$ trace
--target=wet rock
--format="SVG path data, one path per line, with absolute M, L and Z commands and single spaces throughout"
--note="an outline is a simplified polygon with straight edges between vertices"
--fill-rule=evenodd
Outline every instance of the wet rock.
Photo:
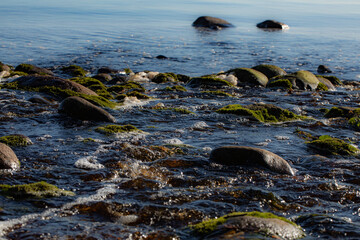
M 67 74 L 74 77 L 83 77 L 87 75 L 89 73 L 81 67 L 76 65 L 72 65 L 65 67 L 61 68 L 62 71 Z
M 105 83 L 111 81 L 113 79 L 111 75 L 106 73 L 100 73 L 94 76 L 93 77 L 93 78 L 98 80 L 102 82 L 103 83 Z
M 195 27 L 200 27 L 207 28 L 211 29 L 216 30 L 224 28 L 233 27 L 233 25 L 225 20 L 222 19 L 209 16 L 202 16 L 200 17 L 194 21 L 192 25 Z
M 15 71 L 20 72 L 31 74 L 48 75 L 53 75 L 55 74 L 51 71 L 47 69 L 39 67 L 29 64 L 19 64 L 15 69 Z
M 0 72 L 4 71 L 9 72 L 10 72 L 11 68 L 7 65 L 2 63 L 1 61 L 0 64 Z
M 125 125 L 108 125 L 101 127 L 96 128 L 95 131 L 96 131 L 103 134 L 110 135 L 118 133 L 134 132 L 138 132 L 142 131 L 138 129 L 134 126 L 129 124 Z
M 268 29 L 280 29 L 278 30 L 284 29 L 288 29 L 289 27 L 288 25 L 274 20 L 266 20 L 262 22 L 257 24 L 258 29 L 259 28 Z
M 167 59 L 169 58 L 163 55 L 159 55 L 157 56 L 156 57 L 156 58 L 162 60 Z
M 159 83 L 172 82 L 176 82 L 178 81 L 177 76 L 176 74 L 172 73 L 160 73 L 156 75 L 152 80 L 152 82 Z
M 344 107 L 338 106 L 340 107 L 332 107 L 324 116 L 327 118 L 334 118 L 339 117 L 350 118 L 355 117 L 360 115 L 360 110 L 359 108 L 349 107 Z
M 293 87 L 291 81 L 288 79 L 280 79 L 276 80 L 270 80 L 268 84 L 267 85 L 268 88 L 277 88 L 290 90 Z
M 282 76 L 287 74 L 283 69 L 277 66 L 273 65 L 266 64 L 262 64 L 254 67 L 251 69 L 254 69 L 262 73 L 270 79 L 271 78 L 277 76 Z
M 74 77 L 76 78 L 71 78 L 70 80 L 88 88 L 93 91 L 100 96 L 105 98 L 108 99 L 113 99 L 112 95 L 107 91 L 107 87 L 101 82 L 98 80 L 94 78 L 88 77 Z
M 334 86 L 338 86 L 343 85 L 343 83 L 340 79 L 335 76 L 323 75 L 316 75 L 316 77 L 320 78 L 324 78 L 330 81 Z
M 48 76 L 24 76 L 15 80 L 13 83 L 15 83 L 19 86 L 23 88 L 28 88 L 49 87 L 54 87 L 59 88 L 65 90 L 69 90 L 80 93 L 88 95 L 92 95 L 97 96 L 97 94 L 93 91 L 82 85 L 75 82 L 69 80 L 56 77 Z
M 69 97 L 64 100 L 61 104 L 59 108 L 59 111 L 68 115 L 69 116 L 83 120 L 103 121 L 106 122 L 116 122 L 115 118 L 113 116 L 103 109 L 98 107 L 84 99 L 79 97 L 73 96 L 74 97 Z
M 246 85 L 251 84 L 249 85 L 263 86 L 265 87 L 266 86 L 268 82 L 268 78 L 262 73 L 254 69 L 246 68 L 235 68 L 237 69 L 232 69 L 226 72 L 234 75 L 238 80 L 238 85 Z
M 335 86 L 331 83 L 331 81 L 323 77 L 321 77 L 317 76 L 318 79 L 320 83 L 324 84 L 326 86 L 327 90 L 334 91 L 336 90 Z
M 316 90 L 317 86 L 318 88 L 319 81 L 317 77 L 309 71 L 302 70 L 291 74 L 296 78 L 292 80 L 292 83 L 293 87 L 303 90 Z
M 307 145 L 312 148 L 322 153 L 329 155 L 356 155 L 359 153 L 359 149 L 352 145 L 343 141 L 343 140 L 336 138 L 331 137 L 327 135 L 322 135 L 324 136 L 321 136 L 317 139 L 313 141 L 308 142 Z
M 192 78 L 187 84 L 187 86 L 194 87 L 211 88 L 226 87 L 230 87 L 234 86 L 234 85 L 227 81 L 216 77 L 199 77 L 195 78 Z
M 51 103 L 50 101 L 39 95 L 34 95 L 36 96 L 32 96 L 29 100 L 28 98 L 28 101 L 34 103 L 43 104 L 50 105 Z
M 103 74 L 101 73 L 108 74 L 115 74 L 119 72 L 120 71 L 107 67 L 103 67 L 99 69 L 98 70 L 98 74 Z
M 295 175 L 293 170 L 286 160 L 275 154 L 269 151 L 263 149 L 251 147 L 239 146 L 224 146 L 215 149 L 211 152 L 210 156 L 210 160 L 217 163 L 227 165 L 244 166 L 261 167 L 272 170 L 272 171 L 291 175 Z
M 0 169 L 16 169 L 20 168 L 20 162 L 17 157 L 16 155 L 10 147 L 5 144 L 1 143 L 0 144 Z
M 253 237 L 260 238 L 270 236 L 281 239 L 298 239 L 304 237 L 305 235 L 304 231 L 299 226 L 285 218 L 269 213 L 255 212 L 236 212 L 214 219 L 204 221 L 198 224 L 190 226 L 194 233 L 208 239 L 241 239 L 247 234 L 254 234 Z
M 13 135 L 9 135 L 0 137 L 0 142 L 12 147 L 20 147 L 30 145 L 32 144 L 32 141 L 26 136 L 19 134 L 11 134 Z
M 324 65 L 319 65 L 317 69 L 317 72 L 322 74 L 325 73 L 332 73 L 332 71 L 328 66 Z

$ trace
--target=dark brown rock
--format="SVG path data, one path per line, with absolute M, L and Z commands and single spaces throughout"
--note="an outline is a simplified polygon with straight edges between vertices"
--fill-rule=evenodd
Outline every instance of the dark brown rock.
M 21 87 L 28 87 L 32 88 L 50 86 L 60 88 L 64 90 L 70 90 L 81 93 L 89 95 L 93 95 L 97 96 L 97 94 L 93 91 L 82 85 L 75 82 L 69 80 L 51 76 L 41 76 L 37 75 L 35 76 L 24 76 L 19 78 L 15 80 L 19 85 Z
M 112 80 L 113 79 L 111 75 L 106 73 L 100 73 L 96 75 L 91 78 L 94 78 L 104 83 L 106 83 Z
M 257 24 L 258 29 L 259 28 L 270 29 L 280 29 L 278 30 L 284 29 L 288 29 L 289 27 L 288 25 L 274 20 L 267 20 Z
M 252 147 L 238 146 L 224 146 L 215 149 L 211 152 L 210 161 L 226 165 L 249 166 L 266 168 L 271 170 L 275 172 L 288 174 L 291 175 L 295 175 L 293 170 L 286 160 L 275 154 L 269 151 L 262 149 Z
M 202 16 L 200 17 L 191 24 L 195 27 L 200 27 L 213 29 L 217 30 L 218 29 L 230 27 L 233 27 L 233 25 L 225 20 L 218 18 L 207 16 Z
M 29 64 L 19 64 L 15 69 L 15 71 L 24 72 L 30 74 L 48 75 L 53 75 L 55 74 L 51 71 L 47 69 L 39 67 Z
M 98 74 L 104 73 L 107 74 L 115 74 L 119 72 L 118 70 L 112 69 L 108 67 L 103 67 L 99 69 L 98 70 Z
M 327 66 L 323 65 L 319 65 L 317 69 L 317 72 L 320 73 L 332 73 L 332 70 Z
M 60 105 L 59 110 L 59 112 L 64 113 L 69 116 L 75 118 L 83 120 L 90 120 L 97 121 L 112 122 L 112 123 L 116 122 L 115 118 L 109 113 L 103 109 L 99 107 L 98 107 L 84 99 L 76 96 L 72 96 L 74 97 L 69 97 L 64 100 L 63 101 Z
M 0 144 L 0 169 L 16 169 L 20 167 L 20 162 L 17 157 L 16 155 L 10 147 L 5 144 L 1 143 Z

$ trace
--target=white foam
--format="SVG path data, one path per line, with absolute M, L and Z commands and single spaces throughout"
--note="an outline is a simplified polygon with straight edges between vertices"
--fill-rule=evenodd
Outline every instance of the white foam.
M 78 159 L 75 163 L 75 167 L 83 169 L 101 169 L 105 166 L 97 162 L 96 157 L 92 156 L 88 156 L 90 157 L 86 157 Z
M 291 138 L 287 136 L 276 136 L 274 137 L 278 140 L 288 140 Z
M 173 139 L 166 139 L 162 141 L 166 144 L 175 145 L 182 145 L 184 144 L 181 140 L 176 138 L 171 138 Z
M 146 105 L 151 101 L 147 100 L 140 100 L 135 97 L 125 97 L 123 104 L 123 105 L 116 107 L 116 109 L 130 109 L 134 107 Z
M 195 130 L 202 130 L 206 129 L 210 127 L 206 122 L 202 121 L 194 123 L 192 127 L 191 128 Z

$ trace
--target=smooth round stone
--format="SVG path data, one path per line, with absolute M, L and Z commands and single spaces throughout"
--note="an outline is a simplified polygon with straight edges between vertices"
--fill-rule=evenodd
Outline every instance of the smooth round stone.
M 20 162 L 16 155 L 10 147 L 5 144 L 1 143 L 0 144 L 0 169 L 16 169 L 20 168 Z
M 195 27 L 200 27 L 212 29 L 216 30 L 219 29 L 224 28 L 233 27 L 233 25 L 225 20 L 223 19 L 218 18 L 209 16 L 201 16 L 194 21 L 192 25 Z
M 266 20 L 262 22 L 257 24 L 258 29 L 259 28 L 266 29 L 276 29 L 274 30 L 278 29 L 279 30 L 284 29 L 288 29 L 289 27 L 288 25 L 274 20 Z

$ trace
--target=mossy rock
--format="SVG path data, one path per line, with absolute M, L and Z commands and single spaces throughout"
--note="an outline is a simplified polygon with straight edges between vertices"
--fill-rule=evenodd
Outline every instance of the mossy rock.
M 319 80 L 320 81 L 316 89 L 318 91 L 328 91 L 329 89 L 326 85 Z
M 74 82 L 78 83 L 90 89 L 98 94 L 98 95 L 108 99 L 113 99 L 112 95 L 107 91 L 107 87 L 100 81 L 94 78 L 86 77 L 78 77 L 74 78 L 69 79 Z
M 30 74 L 24 72 L 18 71 L 10 71 L 10 73 L 9 77 L 20 76 L 18 77 L 22 76 L 26 76 Z
M 341 117 L 350 119 L 351 118 L 355 117 L 360 116 L 360 108 L 344 107 L 332 107 L 324 116 L 327 118 L 332 118 Z
M 293 87 L 296 87 L 302 90 L 316 90 L 317 86 L 318 88 L 319 81 L 317 77 L 312 73 L 308 71 L 302 70 L 297 72 L 293 73 L 295 74 L 290 74 L 296 78 L 296 80 L 292 82 Z
M 324 78 L 330 81 L 334 86 L 338 86 L 343 85 L 342 81 L 338 78 L 336 76 L 322 75 L 316 75 L 316 77 L 321 78 L 319 77 Z
M 287 74 L 283 69 L 277 66 L 273 65 L 266 64 L 261 64 L 251 68 L 254 69 L 262 73 L 270 79 L 271 78 L 277 76 L 282 76 Z
M 178 92 L 187 92 L 187 89 L 185 87 L 178 85 L 177 85 L 170 87 L 166 87 L 166 88 L 161 90 L 161 91 L 165 91 Z
M 192 78 L 186 75 L 181 74 L 177 74 L 177 77 L 178 81 L 185 83 L 186 83 Z
M 152 82 L 159 83 L 173 82 L 177 82 L 178 80 L 177 75 L 173 73 L 169 72 L 170 73 L 160 73 L 155 76 L 152 80 Z
M 131 81 L 128 82 L 110 87 L 107 90 L 108 92 L 117 94 L 120 93 L 124 93 L 127 91 L 131 90 L 141 92 L 145 92 L 146 90 L 141 84 Z
M 242 106 L 238 104 L 229 105 L 222 108 L 216 111 L 217 113 L 228 114 L 234 114 L 242 116 L 247 116 L 261 122 L 270 122 L 274 123 L 279 122 L 299 120 L 306 119 L 305 117 L 297 115 L 289 110 L 283 109 L 274 105 L 270 104 L 255 104 L 247 106 Z
M 215 239 L 222 239 L 221 237 L 226 235 L 228 236 L 235 235 L 240 232 L 253 233 L 268 237 L 273 236 L 283 239 L 298 239 L 306 236 L 301 227 L 286 218 L 275 215 L 271 213 L 254 211 L 255 212 L 234 212 L 214 219 L 210 219 L 194 225 L 189 226 L 193 234 L 204 237 L 211 235 L 212 236 L 219 236 Z M 229 239 L 235 239 L 234 237 Z
M 0 64 L 0 72 L 5 71 L 10 72 L 11 71 L 11 67 L 7 65 L 2 63 L 1 61 Z
M 270 81 L 267 86 L 269 88 L 282 88 L 287 89 L 289 89 L 287 90 L 292 89 L 292 84 L 290 80 L 288 79 L 281 79 L 277 80 L 270 80 Z
M 244 84 L 246 85 L 247 84 L 259 86 L 266 86 L 269 80 L 268 81 L 268 77 L 262 73 L 254 69 L 248 68 L 235 68 L 237 69 L 232 69 L 226 72 L 229 73 L 233 73 L 238 80 L 238 85 Z
M 340 139 L 331 137 L 327 135 L 322 135 L 324 136 L 321 136 L 316 140 L 308 142 L 307 143 L 308 146 L 321 152 L 328 155 L 357 155 L 359 151 L 359 149 L 351 145 Z
M 27 146 L 32 144 L 31 140 L 27 137 L 23 135 L 17 134 L 13 134 L 15 135 L 11 135 L 0 137 L 0 142 L 1 142 L 11 147 L 18 147 Z
M 200 93 L 204 94 L 208 94 L 217 96 L 228 97 L 234 97 L 233 95 L 223 91 L 219 90 L 215 91 L 203 91 Z
M 138 99 L 142 99 L 144 100 L 153 99 L 149 96 L 144 94 L 137 91 L 132 91 L 126 94 L 126 95 L 130 97 L 136 97 Z
M 118 133 L 134 132 L 138 132 L 142 131 L 140 130 L 134 126 L 129 124 L 125 125 L 107 125 L 102 127 L 98 127 L 94 130 L 96 131 L 103 134 L 110 135 Z
M 335 91 L 336 89 L 334 85 L 327 79 L 326 78 L 317 76 L 318 80 L 319 80 L 319 84 L 317 88 L 317 90 L 326 91 L 330 90 L 331 91 Z
M 19 72 L 23 72 L 29 74 L 49 75 L 54 75 L 53 72 L 47 69 L 39 67 L 29 64 L 19 64 L 15 69 L 15 71 Z
M 54 197 L 63 196 L 72 196 L 76 195 L 73 192 L 60 189 L 54 185 L 53 185 L 43 181 L 35 183 L 20 185 L 12 185 L 14 186 L 1 184 L 0 187 L 0 194 L 5 196 L 12 197 L 18 199 L 35 197 L 36 198 Z
M 355 130 L 360 130 L 360 117 L 357 116 L 357 117 L 350 118 L 348 122 Z
M 234 85 L 227 81 L 219 78 L 207 76 L 204 77 L 199 77 L 193 78 L 189 81 L 187 85 L 191 87 L 214 88 L 223 87 L 233 87 Z
M 69 76 L 78 77 L 83 77 L 87 75 L 85 74 L 89 73 L 81 67 L 77 65 L 72 65 L 65 67 L 61 68 L 61 70 L 65 73 L 71 75 Z

